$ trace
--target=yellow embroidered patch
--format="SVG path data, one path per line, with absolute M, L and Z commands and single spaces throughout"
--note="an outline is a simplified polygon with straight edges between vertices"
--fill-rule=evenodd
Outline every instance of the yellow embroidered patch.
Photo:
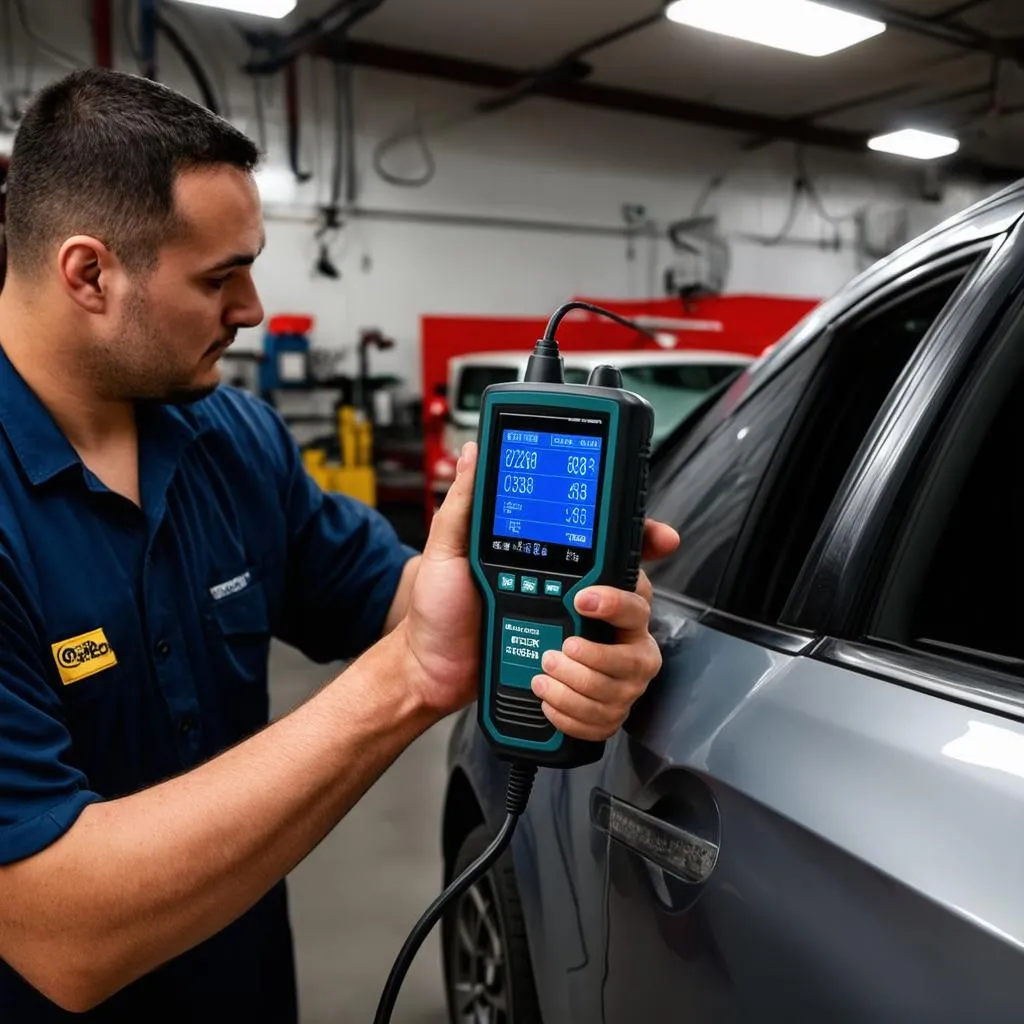
M 63 684 L 68 685 L 116 665 L 117 658 L 105 635 L 104 630 L 100 628 L 52 645 L 52 650 Z

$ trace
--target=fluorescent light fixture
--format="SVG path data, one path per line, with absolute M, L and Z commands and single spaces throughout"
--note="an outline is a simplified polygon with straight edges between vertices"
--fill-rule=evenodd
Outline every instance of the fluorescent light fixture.
M 951 155 L 959 151 L 960 143 L 956 138 L 917 129 L 905 129 L 896 132 L 870 139 L 868 143 L 869 148 L 875 151 L 898 155 L 921 160 L 931 160 Z
M 678 23 L 764 45 L 810 56 L 822 56 L 836 52 L 884 32 L 886 27 L 884 23 L 809 0 L 676 0 L 666 8 L 666 17 Z
M 270 18 L 280 19 L 292 12 L 296 8 L 297 0 L 178 0 L 178 2 L 191 3 L 242 14 L 248 14 Z

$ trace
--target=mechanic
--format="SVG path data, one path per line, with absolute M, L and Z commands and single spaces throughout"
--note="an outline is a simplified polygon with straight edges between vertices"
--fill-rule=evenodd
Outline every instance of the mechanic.
M 219 359 L 240 328 L 256 326 L 264 317 L 250 270 L 265 241 L 254 171 L 259 153 L 246 136 L 181 95 L 140 78 L 94 69 L 74 73 L 40 93 L 17 133 L 7 181 L 7 282 L 0 296 L 0 1020 L 40 1024 L 89 1010 L 91 1021 L 295 1021 L 293 958 L 283 878 L 328 832 L 416 735 L 475 698 L 479 609 L 466 557 L 475 450 L 470 444 L 421 557 L 401 545 L 385 519 L 349 498 L 323 495 L 306 475 L 289 432 L 268 405 L 219 384 Z M 578 737 L 600 739 L 615 732 L 661 662 L 648 628 L 650 585 L 643 577 L 638 594 L 593 587 L 576 599 L 580 612 L 616 626 L 620 643 L 601 647 L 575 638 L 547 656 L 534 685 L 554 726 Z M 272 634 L 318 661 L 357 658 L 305 704 L 268 727 L 267 657 Z M 663 556 L 679 543 L 674 530 L 651 523 L 647 556 Z

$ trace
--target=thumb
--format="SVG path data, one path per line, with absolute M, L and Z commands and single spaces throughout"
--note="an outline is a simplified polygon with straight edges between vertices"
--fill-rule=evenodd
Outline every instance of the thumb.
M 456 478 L 449 490 L 440 509 L 433 518 L 424 551 L 424 556 L 440 559 L 465 557 L 468 553 L 473 492 L 477 459 L 477 445 L 471 441 L 464 446 L 457 464 Z

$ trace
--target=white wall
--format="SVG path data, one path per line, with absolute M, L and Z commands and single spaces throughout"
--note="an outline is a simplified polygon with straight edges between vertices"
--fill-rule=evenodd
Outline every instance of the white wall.
M 328 200 L 332 138 L 332 73 L 325 61 L 305 62 L 301 66 L 303 167 L 316 171 L 312 182 L 298 187 L 288 169 L 283 124 L 283 83 L 273 79 L 265 90 L 268 150 L 263 178 L 268 245 L 254 272 L 268 312 L 309 312 L 317 318 L 316 345 L 349 348 L 362 327 L 377 326 L 400 343 L 394 351 L 374 356 L 374 371 L 397 373 L 419 389 L 418 324 L 422 313 L 543 315 L 573 294 L 625 297 L 660 296 L 662 272 L 673 259 L 668 243 L 613 237 L 623 227 L 622 204 L 641 204 L 656 227 L 690 214 L 712 175 L 733 169 L 703 210 L 719 214 L 733 254 L 728 291 L 823 297 L 838 289 L 863 266 L 851 223 L 842 223 L 839 251 L 830 247 L 837 230 L 804 202 L 787 241 L 772 248 L 750 238 L 777 236 L 788 215 L 795 162 L 793 146 L 781 143 L 744 156 L 736 136 L 647 117 L 594 110 L 537 98 L 489 118 L 466 122 L 428 137 L 437 168 L 433 182 L 417 190 L 384 183 L 371 168 L 372 147 L 418 112 L 428 123 L 455 118 L 486 93 L 451 84 L 360 69 L 355 72 L 358 206 L 386 219 L 352 217 L 331 242 L 331 254 L 343 277 L 337 282 L 314 274 L 316 209 Z M 805 161 L 831 216 L 844 216 L 866 205 L 873 223 L 883 227 L 905 209 L 914 235 L 989 191 L 965 185 L 949 187 L 941 204 L 920 201 L 919 176 L 895 160 L 809 150 Z M 224 54 L 213 76 L 233 121 L 254 136 L 258 135 L 251 81 L 235 71 L 247 54 L 227 20 L 213 11 L 167 4 L 168 13 L 211 67 L 215 51 Z M 37 33 L 84 60 L 91 55 L 84 0 L 35 0 L 27 5 Z M 606 227 L 608 235 L 413 222 L 402 218 L 403 212 L 510 218 Z M 36 51 L 29 75 L 29 45 L 19 29 L 14 34 L 18 81 L 38 87 L 65 70 L 45 53 Z M 175 56 L 165 44 L 160 51 L 162 79 L 192 95 L 198 94 Z M 396 149 L 388 166 L 407 172 L 419 169 L 415 149 Z M 134 62 L 124 42 L 121 0 L 118 7 L 118 67 L 134 71 Z M 240 338 L 240 346 L 258 348 L 259 330 Z M 320 119 L 314 118 L 314 83 Z

